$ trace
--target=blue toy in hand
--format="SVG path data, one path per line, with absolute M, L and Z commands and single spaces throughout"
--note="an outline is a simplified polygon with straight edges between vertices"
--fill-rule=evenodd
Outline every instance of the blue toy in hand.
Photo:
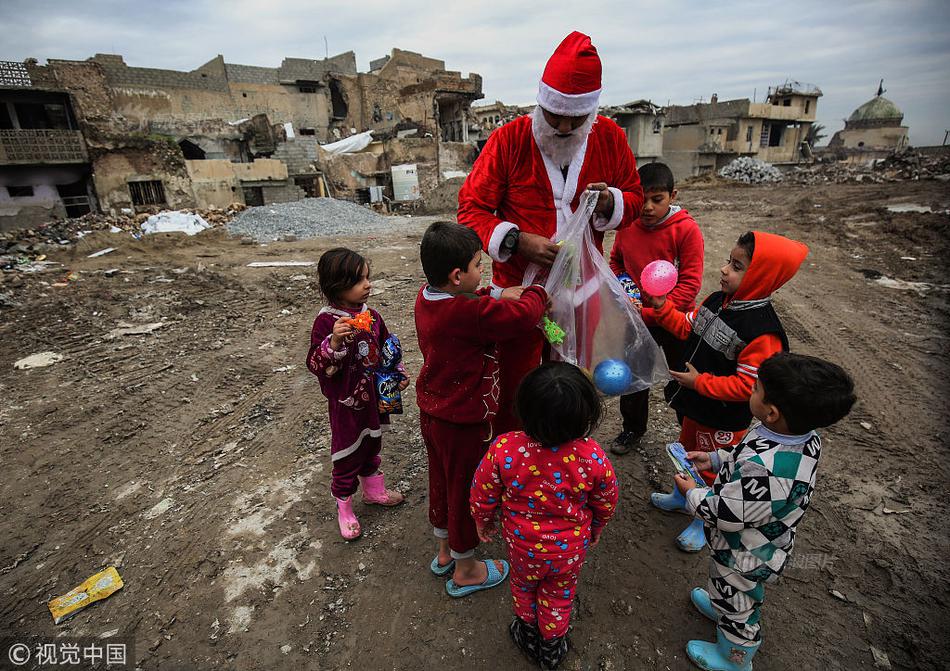
M 632 383 L 632 373 L 629 367 L 624 361 L 617 359 L 606 359 L 596 366 L 593 373 L 593 379 L 596 387 L 604 394 L 610 396 L 622 394 Z

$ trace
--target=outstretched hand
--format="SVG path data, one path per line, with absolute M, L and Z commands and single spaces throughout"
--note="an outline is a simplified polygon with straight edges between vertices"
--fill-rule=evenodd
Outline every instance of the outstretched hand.
M 687 362 L 686 364 L 687 372 L 670 371 L 671 376 L 683 387 L 689 389 L 695 389 L 696 381 L 700 374 L 696 368 L 691 363 Z
M 608 219 L 613 214 L 614 202 L 613 194 L 609 191 L 607 183 L 600 182 L 587 185 L 586 189 L 590 191 L 598 191 L 598 198 L 594 213 Z
M 552 266 L 560 249 L 556 244 L 546 237 L 539 235 L 525 232 L 521 232 L 519 236 L 518 246 L 516 252 L 520 256 L 543 267 L 548 267 Z
M 490 542 L 496 533 L 496 528 L 493 520 L 483 524 L 477 521 L 475 522 L 477 535 L 480 541 L 486 543 Z

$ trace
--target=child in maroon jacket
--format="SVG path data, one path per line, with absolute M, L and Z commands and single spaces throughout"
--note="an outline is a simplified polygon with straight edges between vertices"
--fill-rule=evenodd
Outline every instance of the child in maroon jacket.
M 435 222 L 425 232 L 419 253 L 428 283 L 420 291 L 414 308 L 418 341 L 424 361 L 416 385 L 422 435 L 427 451 L 429 471 L 429 518 L 438 542 L 438 552 L 429 569 L 439 577 L 454 572 L 445 589 L 454 598 L 499 585 L 508 576 L 509 566 L 505 561 L 477 561 L 473 556 L 479 540 L 469 509 L 469 490 L 474 472 L 494 435 L 492 423 L 498 410 L 499 377 L 496 342 L 523 336 L 536 327 L 546 307 L 547 295 L 541 286 L 506 288 L 499 299 L 493 298 L 487 289 L 477 290 L 481 277 L 481 243 L 475 231 L 452 222 Z
M 617 480 L 611 464 L 601 447 L 589 436 L 599 422 L 603 407 L 592 381 L 578 368 L 565 362 L 551 362 L 526 375 L 516 394 L 516 410 L 525 430 L 502 434 L 489 450 L 476 471 L 471 489 L 471 508 L 481 540 L 488 541 L 495 531 L 494 515 L 500 507 L 502 534 L 508 547 L 512 569 L 510 583 L 516 616 L 508 629 L 515 643 L 546 670 L 556 668 L 566 653 L 568 629 L 577 580 L 588 549 L 597 542 L 608 520 L 613 516 L 618 500 Z
M 679 311 L 688 312 L 694 308 L 696 298 L 701 286 L 704 260 L 704 241 L 698 225 L 685 209 L 673 204 L 677 195 L 671 170 L 663 163 L 650 163 L 639 168 L 640 181 L 644 192 L 644 205 L 639 219 L 629 227 L 617 233 L 610 256 L 610 266 L 615 274 L 627 273 L 640 288 L 640 276 L 645 266 L 655 260 L 667 260 L 678 267 L 678 281 L 667 297 Z M 621 432 L 614 440 L 610 448 L 614 454 L 623 455 L 636 446 L 647 429 L 650 389 L 621 396 L 619 404 L 622 420 Z M 644 314 L 643 319 L 654 339 L 664 351 L 670 370 L 680 370 L 685 345 L 656 324 L 650 316 Z
M 379 471 L 382 427 L 389 424 L 389 417 L 380 413 L 373 370 L 378 366 L 380 349 L 390 335 L 380 314 L 365 305 L 370 293 L 369 265 L 361 255 L 349 249 L 335 248 L 323 253 L 318 264 L 319 287 L 330 304 L 320 310 L 313 324 L 307 363 L 309 370 L 318 377 L 322 391 L 327 399 L 330 425 L 332 470 L 331 493 L 337 501 L 339 529 L 344 539 L 351 540 L 361 535 L 361 527 L 352 509 L 352 496 L 361 482 L 363 488 L 363 502 L 393 507 L 403 501 L 402 493 L 386 489 L 383 472 Z M 398 388 L 403 389 L 410 383 L 402 368 L 403 379 Z

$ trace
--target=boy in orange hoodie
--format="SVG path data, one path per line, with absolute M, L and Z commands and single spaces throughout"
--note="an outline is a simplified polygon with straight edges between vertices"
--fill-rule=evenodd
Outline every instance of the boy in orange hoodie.
M 686 450 L 710 452 L 735 446 L 746 433 L 752 418 L 749 402 L 761 362 L 777 352 L 788 351 L 788 339 L 771 302 L 771 295 L 795 275 L 808 253 L 806 245 L 778 235 L 756 231 L 742 234 L 721 271 L 720 290 L 705 299 L 698 309 L 687 313 L 679 312 L 666 297 L 642 296 L 644 317 L 652 317 L 663 328 L 686 343 L 684 372 L 670 371 L 674 379 L 666 388 L 666 399 L 681 421 L 680 441 Z M 679 548 L 688 552 L 699 552 L 706 543 L 701 520 L 695 520 L 675 539 Z M 652 493 L 651 503 L 662 510 L 686 513 L 685 500 L 675 485 L 671 494 Z M 715 472 L 701 471 L 708 484 L 715 480 Z
M 615 275 L 628 274 L 639 288 L 643 269 L 651 262 L 661 259 L 673 263 L 678 269 L 677 283 L 666 297 L 678 311 L 688 312 L 694 309 L 698 293 L 701 288 L 704 258 L 704 241 L 698 225 L 687 211 L 674 203 L 677 195 L 672 170 L 663 163 L 655 162 L 641 166 L 638 171 L 644 194 L 644 204 L 639 218 L 630 226 L 617 232 L 611 251 L 609 264 Z M 635 448 L 646 431 L 649 414 L 649 388 L 635 393 L 622 395 L 619 401 L 619 408 L 622 419 L 621 431 L 610 446 L 611 453 L 622 455 Z M 644 322 L 653 338 L 664 352 L 669 369 L 681 367 L 684 353 L 684 342 L 657 325 L 653 319 L 645 315 Z

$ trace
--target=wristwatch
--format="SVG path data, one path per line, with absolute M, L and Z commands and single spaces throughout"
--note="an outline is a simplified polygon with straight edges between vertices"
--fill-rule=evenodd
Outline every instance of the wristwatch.
M 510 255 L 516 253 L 520 238 L 520 232 L 518 228 L 513 228 L 505 235 L 500 245 L 501 250 L 509 254 Z

